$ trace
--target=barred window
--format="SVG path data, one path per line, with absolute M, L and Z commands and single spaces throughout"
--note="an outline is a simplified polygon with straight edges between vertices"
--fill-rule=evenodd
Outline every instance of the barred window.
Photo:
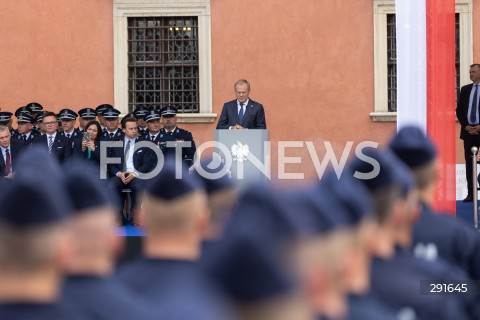
M 388 112 L 397 112 L 397 70 L 396 39 L 396 19 L 395 14 L 387 14 L 387 59 L 388 81 Z
M 397 78 L 396 33 L 396 25 L 395 14 L 387 14 L 387 61 L 388 83 L 388 112 L 397 112 Z M 458 97 L 460 86 L 460 40 L 459 15 L 457 12 L 455 15 L 455 83 L 456 87 L 455 89 Z
M 129 95 L 128 108 L 130 112 L 138 105 L 144 105 L 158 109 L 170 104 L 178 108 L 179 113 L 199 113 L 199 61 L 198 38 L 198 17 L 188 16 L 190 17 L 134 17 L 128 18 L 128 85 Z

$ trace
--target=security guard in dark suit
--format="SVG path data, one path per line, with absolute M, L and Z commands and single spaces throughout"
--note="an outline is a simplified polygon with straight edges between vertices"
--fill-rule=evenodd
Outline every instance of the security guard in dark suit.
M 27 146 L 31 145 L 34 139 L 38 136 L 40 136 L 39 132 L 33 130 L 33 118 L 29 113 L 25 112 L 21 112 L 21 113 L 17 115 L 17 134 L 13 138 L 21 141 Z
M 182 158 L 189 167 L 193 164 L 194 157 L 196 150 L 196 146 L 191 132 L 177 127 L 177 120 L 176 116 L 177 112 L 176 108 L 171 106 L 167 106 L 161 109 L 161 118 L 164 127 L 160 131 L 159 135 L 160 143 L 160 147 L 165 157 L 172 155 L 175 155 L 175 147 L 184 145 L 182 148 Z M 186 145 L 190 142 L 190 146 Z
M 444 259 L 466 271 L 472 279 L 480 280 L 480 238 L 477 232 L 470 226 L 454 218 L 450 215 L 435 213 L 431 207 L 434 189 L 432 185 L 436 182 L 437 156 L 436 148 L 430 140 L 419 128 L 409 126 L 401 129 L 391 141 L 389 146 L 397 156 L 413 171 L 420 194 L 421 213 L 413 229 L 413 239 L 412 252 L 417 256 L 425 259 L 434 261 L 440 258 Z
M 119 127 L 119 119 L 120 111 L 113 109 L 107 109 L 103 111 L 101 117 L 105 119 L 106 131 L 101 135 L 100 141 L 123 141 L 125 136 L 123 132 Z M 101 116 L 97 112 L 97 117 Z

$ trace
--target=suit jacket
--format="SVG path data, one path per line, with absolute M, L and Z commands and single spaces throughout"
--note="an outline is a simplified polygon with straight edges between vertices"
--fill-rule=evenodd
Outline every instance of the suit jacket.
M 266 129 L 266 123 L 264 110 L 263 105 L 254 101 L 249 99 L 248 105 L 245 106 L 245 113 L 243 117 L 242 121 L 239 120 L 237 100 L 233 100 L 224 104 L 216 129 L 229 129 L 230 126 L 234 126 L 239 123 L 242 127 L 250 129 Z
M 23 140 L 21 141 L 15 139 L 11 139 L 10 146 L 10 155 L 11 159 L 12 171 L 16 171 L 16 163 L 18 160 L 19 155 L 23 152 L 26 148 L 23 142 Z M 0 149 L 0 177 L 4 177 L 5 175 L 5 168 L 6 164 L 4 160 L 2 151 Z
M 72 153 L 72 142 L 67 137 L 63 136 L 59 133 L 57 133 L 54 140 L 52 147 L 52 156 L 55 156 L 59 163 L 64 163 L 71 157 Z M 39 145 L 48 150 L 47 134 L 44 134 L 35 138 L 33 141 L 33 145 Z
M 134 146 L 133 163 L 136 171 L 140 173 L 148 173 L 153 170 L 155 166 L 153 156 L 153 151 L 148 148 L 138 148 L 136 143 L 143 140 L 136 138 Z M 122 159 L 119 164 L 110 164 L 108 168 L 108 172 L 112 177 L 116 175 L 116 173 L 123 171 L 123 165 L 125 161 L 125 156 L 124 154 L 125 148 L 122 140 L 122 147 L 114 147 L 108 148 L 108 154 L 110 159 L 114 157 Z
M 460 139 L 464 140 L 469 138 L 470 136 L 466 130 L 465 132 L 465 126 L 469 125 L 468 120 L 468 111 L 470 94 L 473 87 L 473 83 L 461 87 L 460 94 L 457 101 L 456 114 L 459 121 L 461 125 L 460 134 Z

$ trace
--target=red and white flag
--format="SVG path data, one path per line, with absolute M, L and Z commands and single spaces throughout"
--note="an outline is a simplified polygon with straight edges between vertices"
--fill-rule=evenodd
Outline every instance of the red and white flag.
M 455 114 L 455 0 L 396 0 L 397 74 L 397 128 L 413 124 L 420 126 L 434 140 L 439 151 L 441 166 L 436 193 L 435 208 L 455 213 L 456 194 L 455 185 L 455 143 L 456 139 Z

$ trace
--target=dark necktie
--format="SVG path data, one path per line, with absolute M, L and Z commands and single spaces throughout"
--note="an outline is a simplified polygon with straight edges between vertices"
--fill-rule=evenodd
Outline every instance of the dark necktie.
M 121 171 L 125 172 L 126 170 L 126 166 L 128 157 L 128 153 L 131 145 L 131 141 L 129 140 L 128 140 L 125 150 L 124 155 L 124 157 L 123 170 Z
M 243 119 L 244 113 L 243 107 L 243 103 L 239 103 L 240 107 L 239 114 L 238 112 L 240 123 Z
M 70 134 L 66 134 L 67 138 L 70 139 Z
M 476 120 L 476 116 L 478 112 L 477 98 L 477 94 L 478 90 L 477 91 L 478 86 L 476 83 L 474 86 L 474 92 L 471 109 L 470 116 L 470 123 L 473 124 L 474 124 Z
M 27 136 L 26 135 L 22 135 L 24 142 L 28 141 L 27 140 Z
M 11 160 L 10 156 L 9 149 L 6 149 L 5 153 L 6 159 L 5 164 L 6 162 L 5 169 L 5 175 L 8 176 L 6 175 L 10 174 Z
M 165 132 L 169 135 L 172 135 L 174 133 L 172 132 L 167 132 L 169 131 Z
M 114 135 L 113 133 L 109 133 L 110 138 L 113 139 Z
M 155 139 L 155 136 L 153 134 L 151 137 L 151 138 L 152 143 Z

